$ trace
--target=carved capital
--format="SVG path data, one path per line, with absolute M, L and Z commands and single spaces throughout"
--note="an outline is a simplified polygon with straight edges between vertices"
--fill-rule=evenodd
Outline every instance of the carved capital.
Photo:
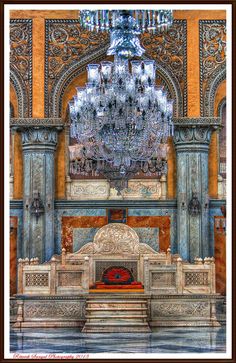
M 28 128 L 23 130 L 21 134 L 22 134 L 22 144 L 23 150 L 27 150 L 32 147 L 34 149 L 39 149 L 43 146 L 44 148 L 47 147 L 54 149 L 55 148 L 57 144 L 58 134 L 57 130 L 45 127 L 43 128 Z
M 174 119 L 175 130 L 174 135 L 174 142 L 176 146 L 177 150 L 186 151 L 207 151 L 208 149 L 212 131 L 216 130 L 221 126 L 221 122 L 220 118 L 212 117 L 206 118 L 182 118 Z
M 37 149 L 38 150 L 42 149 L 54 151 L 57 144 L 57 140 L 58 132 L 62 130 L 64 126 L 64 124 L 61 118 L 11 118 L 10 122 L 10 126 L 13 131 L 17 131 L 21 132 L 22 138 L 22 146 L 24 151 L 28 150 L 28 151 Z

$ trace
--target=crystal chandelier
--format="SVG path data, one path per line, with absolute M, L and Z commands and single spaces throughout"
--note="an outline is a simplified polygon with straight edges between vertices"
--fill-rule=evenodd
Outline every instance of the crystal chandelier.
M 156 86 L 156 69 L 154 60 L 136 60 L 128 61 L 128 55 L 141 55 L 143 51 L 141 47 L 137 36 L 142 31 L 154 31 L 158 20 L 168 19 L 167 14 L 147 11 L 103 11 L 81 11 L 81 23 L 92 30 L 102 31 L 108 30 L 111 25 L 111 45 L 107 53 L 115 55 L 114 62 L 104 61 L 99 64 L 88 64 L 87 69 L 87 80 L 86 87 L 77 87 L 77 94 L 69 104 L 69 108 L 71 123 L 71 137 L 77 141 L 77 146 L 70 146 L 70 170 L 72 174 L 84 174 L 93 171 L 95 175 L 104 175 L 119 192 L 127 186 L 127 181 L 135 174 L 139 172 L 150 174 L 154 172 L 160 175 L 167 172 L 167 166 L 166 157 L 167 149 L 166 145 L 167 137 L 173 134 L 172 114 L 173 110 L 173 100 L 168 100 L 166 91 L 160 86 Z M 162 26 L 167 29 L 168 22 L 165 20 Z
M 108 55 L 116 55 L 123 58 L 127 58 L 137 56 L 141 56 L 145 51 L 141 46 L 138 36 L 142 33 L 147 32 L 155 33 L 158 32 L 166 32 L 173 23 L 173 15 L 171 10 L 95 10 L 97 11 L 89 10 L 84 10 L 80 12 L 80 20 L 81 26 L 90 31 L 103 32 L 110 32 L 110 40 L 111 44 L 107 52 Z

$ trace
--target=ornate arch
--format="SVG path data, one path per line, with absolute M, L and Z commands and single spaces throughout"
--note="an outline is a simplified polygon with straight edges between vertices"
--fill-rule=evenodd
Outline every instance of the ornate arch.
M 91 62 L 99 62 L 103 60 L 106 56 L 106 52 L 108 45 L 107 45 L 92 54 L 84 56 L 80 61 L 75 60 L 68 66 L 66 70 L 64 68 L 58 76 L 58 80 L 54 85 L 50 93 L 48 103 L 49 101 L 48 114 L 49 117 L 61 117 L 62 107 L 62 100 L 68 85 L 82 73 L 86 70 L 87 64 Z M 161 65 L 157 63 L 157 78 L 159 78 L 161 82 L 167 90 L 169 97 L 170 97 L 176 100 L 174 107 L 174 116 L 179 117 L 183 116 L 183 103 L 182 94 L 181 90 L 180 85 L 176 77 L 168 70 Z M 149 58 L 147 55 L 143 59 Z
M 31 111 L 30 109 L 28 97 L 25 85 L 20 75 L 17 71 L 16 69 L 11 69 L 10 72 L 10 81 L 12 84 L 15 90 L 17 98 L 18 106 L 18 116 L 19 118 L 30 117 L 31 115 Z
M 217 116 L 222 118 L 222 112 L 225 105 L 226 107 L 226 97 L 224 97 L 219 103 L 217 109 Z
M 207 83 L 206 88 L 204 93 L 203 104 L 203 116 L 208 117 L 214 116 L 214 109 L 215 97 L 217 89 L 222 82 L 226 79 L 226 67 L 225 63 L 224 63 L 215 70 L 211 75 Z

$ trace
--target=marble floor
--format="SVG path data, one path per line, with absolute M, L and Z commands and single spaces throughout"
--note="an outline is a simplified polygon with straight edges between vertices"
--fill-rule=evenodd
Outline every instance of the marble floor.
M 109 333 L 105 334 L 88 334 L 82 333 L 77 329 L 28 329 L 21 332 L 17 331 L 11 330 L 10 335 L 10 352 L 13 353 L 77 353 L 224 353 L 226 348 L 226 340 L 225 327 L 215 328 L 184 328 L 157 328 L 154 332 L 146 334 L 130 334 L 119 333 L 113 334 Z

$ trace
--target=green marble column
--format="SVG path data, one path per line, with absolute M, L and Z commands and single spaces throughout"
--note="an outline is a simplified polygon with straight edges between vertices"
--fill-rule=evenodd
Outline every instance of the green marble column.
M 54 186 L 55 182 L 54 177 L 55 149 L 56 151 L 58 133 L 62 128 L 62 123 L 60 119 L 11 119 L 11 125 L 21 133 L 22 139 L 23 163 L 23 237 L 22 246 L 20 246 L 19 256 L 31 258 L 38 257 L 41 262 L 49 260 L 54 253 Z M 42 214 L 37 217 L 32 211 L 32 203 L 39 193 L 43 208 Z
M 175 127 L 174 140 L 176 151 L 177 165 L 177 238 L 178 252 L 183 259 L 193 262 L 195 257 L 199 257 L 203 258 L 212 255 L 213 249 L 209 241 L 209 207 L 208 184 L 208 164 L 209 144 L 212 131 L 220 126 L 220 118 L 180 118 L 174 120 Z M 199 204 L 199 212 L 192 214 L 190 208 L 191 204 L 197 200 Z M 193 196 L 197 198 L 193 202 L 192 198 Z

